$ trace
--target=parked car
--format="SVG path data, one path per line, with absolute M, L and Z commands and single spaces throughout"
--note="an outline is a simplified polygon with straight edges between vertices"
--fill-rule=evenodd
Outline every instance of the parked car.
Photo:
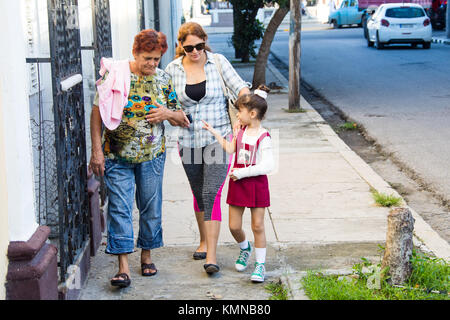
M 328 23 L 333 25 L 334 28 L 339 28 L 343 25 L 351 25 L 355 24 L 364 28 L 364 35 L 367 39 L 367 31 L 366 24 L 371 15 L 381 4 L 394 3 L 400 2 L 398 0 L 341 0 L 340 5 L 335 8 L 337 9 L 329 11 L 328 19 Z M 432 0 L 405 0 L 409 3 L 416 3 L 421 5 L 425 8 L 430 8 Z M 446 0 L 433 0 L 436 1 L 448 1 Z M 337 0 L 328 0 L 332 2 Z
M 431 46 L 432 34 L 432 30 L 430 18 L 426 14 L 422 6 L 417 4 L 407 3 L 397 3 L 395 4 L 384 4 L 379 7 L 368 21 L 367 24 L 368 33 L 367 44 L 370 48 L 375 45 L 377 49 L 382 49 L 385 45 L 394 44 L 410 44 L 414 47 L 421 43 L 424 49 L 429 49 Z

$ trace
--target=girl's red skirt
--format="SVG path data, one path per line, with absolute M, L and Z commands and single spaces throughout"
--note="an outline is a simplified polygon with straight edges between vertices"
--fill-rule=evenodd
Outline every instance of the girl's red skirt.
M 234 181 L 231 178 L 229 181 L 229 187 L 227 199 L 227 204 L 235 206 L 246 207 L 251 208 L 270 207 L 270 196 L 269 191 L 268 180 L 267 175 L 260 175 L 262 176 L 249 177 Z

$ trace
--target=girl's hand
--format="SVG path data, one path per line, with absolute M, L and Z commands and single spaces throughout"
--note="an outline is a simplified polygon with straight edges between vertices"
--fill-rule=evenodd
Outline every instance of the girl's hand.
M 233 137 L 237 137 L 238 134 L 240 129 L 242 128 L 242 126 L 239 120 L 237 121 L 236 122 L 233 128 Z
M 238 179 L 234 174 L 235 169 L 231 169 L 231 172 L 229 176 L 230 176 L 230 179 L 234 180 L 232 181 L 237 181 Z
M 210 124 L 203 120 L 201 120 L 203 123 L 204 124 L 203 129 L 206 129 L 207 130 L 213 134 L 215 134 L 216 133 L 214 129 Z

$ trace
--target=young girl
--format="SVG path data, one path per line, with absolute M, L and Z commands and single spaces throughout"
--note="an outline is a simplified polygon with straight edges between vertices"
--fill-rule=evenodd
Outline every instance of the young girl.
M 244 271 L 248 265 L 248 261 L 253 250 L 242 228 L 242 218 L 245 208 L 250 208 L 256 258 L 255 269 L 251 276 L 251 280 L 255 282 L 263 282 L 265 275 L 266 242 L 264 220 L 265 208 L 270 206 L 270 199 L 267 175 L 273 168 L 273 160 L 271 139 L 267 130 L 261 127 L 261 122 L 267 110 L 267 94 L 270 90 L 262 84 L 253 94 L 247 94 L 238 98 L 235 105 L 239 110 L 237 116 L 242 128 L 234 130 L 233 140 L 229 142 L 203 120 L 204 128 L 211 132 L 222 146 L 229 153 L 235 153 L 234 167 L 231 169 L 227 202 L 229 206 L 229 228 L 235 240 L 239 243 L 240 253 L 235 265 L 237 271 Z

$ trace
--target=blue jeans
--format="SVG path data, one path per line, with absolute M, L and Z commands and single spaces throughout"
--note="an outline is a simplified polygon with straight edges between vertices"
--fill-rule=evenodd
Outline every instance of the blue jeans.
M 139 233 L 137 243 L 137 247 L 147 250 L 158 248 L 163 246 L 161 219 L 162 211 L 162 184 L 166 154 L 165 152 L 152 160 L 136 164 L 115 160 L 105 159 L 105 182 L 108 193 L 107 228 L 108 233 L 106 253 L 111 254 L 117 254 L 132 253 L 134 250 L 134 238 L 132 216 L 134 200 L 134 195 L 136 198 L 136 202 L 139 213 Z

